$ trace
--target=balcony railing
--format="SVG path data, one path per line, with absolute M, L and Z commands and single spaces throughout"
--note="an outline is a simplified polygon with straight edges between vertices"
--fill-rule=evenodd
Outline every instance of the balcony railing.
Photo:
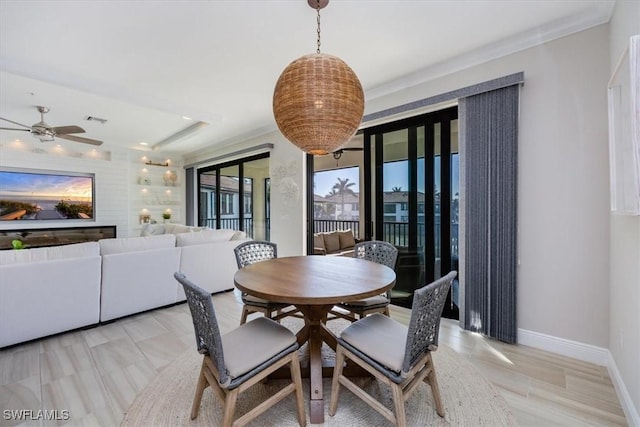
M 383 222 L 383 240 L 391 243 L 397 246 L 404 247 L 408 246 L 409 240 L 409 224 L 406 222 Z M 354 231 L 354 236 L 359 239 L 359 221 L 335 220 L 314 220 L 314 233 L 350 229 Z M 457 257 L 458 253 L 458 223 L 451 224 L 451 245 L 452 256 Z M 441 236 L 441 224 L 435 224 L 434 226 L 436 257 L 440 258 Z M 425 223 L 418 223 L 417 227 L 418 247 L 424 247 Z
M 314 233 L 325 232 L 330 232 L 340 230 L 345 230 L 350 229 L 353 231 L 355 239 L 359 239 L 359 221 L 355 220 L 320 220 L 316 219 L 313 221 L 314 227 Z

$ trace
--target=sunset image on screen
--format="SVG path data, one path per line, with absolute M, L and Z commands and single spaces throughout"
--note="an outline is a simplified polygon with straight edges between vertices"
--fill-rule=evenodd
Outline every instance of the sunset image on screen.
M 8 171 L 0 171 L 0 220 L 53 220 L 76 219 L 93 219 L 93 176 L 80 176 Z

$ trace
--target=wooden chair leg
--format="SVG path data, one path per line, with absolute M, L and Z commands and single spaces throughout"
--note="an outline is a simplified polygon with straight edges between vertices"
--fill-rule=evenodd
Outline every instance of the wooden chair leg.
M 246 323 L 247 317 L 249 313 L 249 310 L 247 306 L 245 305 L 243 305 L 243 307 L 240 324 L 242 325 L 242 324 Z
M 392 384 L 391 389 L 394 405 L 394 413 L 397 427 L 406 427 L 406 418 L 404 404 L 404 398 L 402 388 L 399 384 Z
M 204 371 L 206 368 L 205 363 L 203 358 L 203 361 L 200 372 L 192 405 L 191 416 L 191 420 L 195 419 L 198 415 L 203 393 L 206 388 L 208 384 Z
M 232 426 L 234 411 L 235 413 L 235 408 L 238 395 L 238 388 L 235 389 L 228 392 L 226 398 L 224 405 L 224 412 L 222 426 L 225 427 L 230 427 Z
M 331 396 L 330 404 L 329 409 L 329 415 L 334 416 L 336 412 L 339 392 L 340 387 L 339 378 L 342 374 L 345 357 L 342 346 L 338 345 L 336 352 L 336 358 L 333 377 L 332 381 Z
M 429 353 L 429 359 L 428 363 L 429 365 L 430 371 L 426 378 L 427 381 L 431 388 L 432 393 L 436 407 L 437 414 L 441 417 L 445 417 L 445 410 L 442 401 L 434 365 L 433 366 L 433 362 L 431 353 Z
M 304 407 L 304 401 L 302 384 L 301 377 L 301 372 L 297 350 L 292 354 L 292 358 L 290 364 L 291 377 L 295 385 L 296 390 L 295 392 L 296 406 L 299 423 L 301 427 L 306 427 L 306 415 Z

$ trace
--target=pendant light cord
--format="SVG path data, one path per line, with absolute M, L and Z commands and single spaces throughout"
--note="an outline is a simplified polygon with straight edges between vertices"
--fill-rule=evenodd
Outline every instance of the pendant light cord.
M 317 0 L 317 49 L 316 53 L 320 55 L 321 38 L 320 17 L 320 0 Z

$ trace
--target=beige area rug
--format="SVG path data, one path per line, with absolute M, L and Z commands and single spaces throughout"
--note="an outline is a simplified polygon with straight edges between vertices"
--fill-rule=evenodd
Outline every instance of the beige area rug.
M 426 384 L 421 384 L 405 404 L 408 426 L 516 426 L 517 422 L 511 413 L 505 400 L 493 386 L 479 374 L 471 364 L 448 347 L 442 345 L 433 355 L 446 416 L 441 419 L 436 413 L 430 389 Z M 174 426 L 220 426 L 222 418 L 222 405 L 217 395 L 210 389 L 205 390 L 198 418 L 190 420 L 191 405 L 202 358 L 194 349 L 181 356 L 162 371 L 136 398 L 126 413 L 122 423 L 123 427 Z M 324 378 L 325 410 L 325 426 L 387 426 L 392 424 L 345 388 L 341 386 L 337 413 L 333 418 L 328 415 L 331 385 L 331 378 Z M 297 426 L 294 396 L 289 396 L 253 421 L 249 426 L 262 427 Z M 245 413 L 266 397 L 276 393 L 283 385 L 285 380 L 271 380 L 265 384 L 259 383 L 239 396 L 234 419 Z M 393 408 L 391 396 L 387 387 L 372 378 L 357 379 L 358 384 L 377 397 L 389 408 Z M 349 324 L 344 320 L 334 320 L 329 322 L 330 329 L 337 333 Z M 301 320 L 289 318 L 283 320 L 283 324 L 296 332 L 301 326 Z M 309 424 L 308 403 L 309 389 L 308 380 L 303 378 L 305 405 Z M 330 358 L 334 352 L 327 346 L 323 345 L 323 358 Z M 307 360 L 305 344 L 300 350 L 303 361 Z

